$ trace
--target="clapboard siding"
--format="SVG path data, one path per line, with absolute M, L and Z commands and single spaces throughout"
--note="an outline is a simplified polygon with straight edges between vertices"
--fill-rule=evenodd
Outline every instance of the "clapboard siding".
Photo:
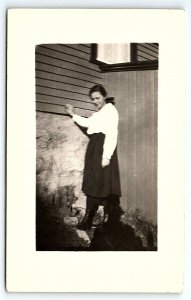
M 153 59 L 148 55 L 141 52 L 138 54 L 138 61 L 152 61 Z
M 88 51 L 91 51 L 91 44 L 78 44 L 83 48 L 81 49 L 86 49 L 87 50 L 88 48 Z
M 152 43 L 145 43 L 144 45 L 149 49 L 150 49 L 156 52 L 157 54 L 158 52 L 158 48 L 159 48 L 158 44 L 154 43 L 156 44 Z
M 46 105 L 43 104 L 45 103 L 37 102 L 36 105 L 36 110 L 38 111 L 51 113 L 64 115 L 65 113 L 66 115 L 64 106 L 60 106 L 60 105 L 46 103 Z M 89 115 L 90 115 L 88 110 L 84 110 L 83 108 L 76 108 L 75 110 L 77 114 L 82 115 L 85 117 L 89 117 Z
M 43 47 L 47 47 L 46 48 L 54 50 L 58 52 L 63 53 L 76 57 L 78 57 L 86 61 L 87 61 L 87 52 L 81 51 L 78 50 L 70 46 L 61 44 L 60 45 L 54 44 L 49 45 L 48 43 L 48 45 L 44 45 Z
M 86 75 L 86 74 L 81 72 L 78 70 L 72 70 L 64 68 L 65 67 L 56 66 L 52 64 L 48 63 L 40 62 L 36 60 L 36 74 L 38 74 L 38 71 L 44 71 L 44 73 L 48 73 L 53 75 L 54 76 L 56 75 L 61 76 L 65 76 L 65 81 L 66 79 L 67 78 L 76 79 L 85 83 L 89 83 L 91 86 L 98 83 L 98 82 L 101 83 L 102 81 L 102 77 L 98 78 L 96 77 L 95 81 L 94 78 L 94 76 Z M 43 77 L 46 78 L 48 77 Z
M 148 43 L 143 43 L 141 44 L 137 44 L 137 57 L 138 61 L 155 60 L 159 59 L 158 58 L 158 47 Z
M 38 81 L 38 85 L 36 86 L 48 86 L 50 88 L 66 91 L 79 93 L 79 87 L 80 89 L 80 94 L 84 95 L 85 97 L 88 94 L 89 90 L 87 87 L 83 87 L 79 85 L 71 84 L 69 84 L 62 82 L 54 80 L 42 79 L 38 77 L 37 76 Z M 64 83 L 64 87 L 63 85 Z
M 83 69 L 92 70 L 97 76 L 97 72 L 99 74 L 100 72 L 97 66 L 93 64 L 90 64 L 88 60 L 75 55 L 68 54 L 64 52 L 57 50 L 54 49 L 54 50 L 48 48 L 48 45 L 47 47 L 41 46 L 41 48 L 40 46 L 36 52 L 36 53 L 41 54 L 43 54 L 49 57 L 55 58 L 60 60 L 64 62 L 69 62 L 74 65 L 77 66 L 83 67 Z
M 91 44 L 44 44 L 36 46 L 36 103 L 37 101 L 36 109 L 39 111 L 65 114 L 64 105 L 68 103 L 73 105 L 75 108 L 75 112 L 85 116 L 90 116 L 95 109 L 88 96 L 89 90 L 94 84 L 102 83 L 103 79 L 103 74 L 100 72 L 99 67 L 91 63 L 90 62 Z
M 81 108 L 84 108 L 85 105 L 86 109 L 87 110 L 94 111 L 94 107 L 93 103 L 85 101 L 74 99 L 59 98 L 58 97 L 50 96 L 42 94 L 37 94 L 37 101 L 45 103 L 53 104 L 55 103 L 57 105 L 62 105 L 62 106 L 68 103 L 68 100 L 70 100 L 70 104 L 74 106 L 75 107 L 77 106 Z
M 77 79 L 70 76 L 70 77 L 62 75 L 57 74 L 56 78 L 57 82 L 65 83 L 67 84 L 76 86 L 90 89 L 94 83 L 95 82 L 91 82 L 85 81 L 82 79 Z M 55 80 L 55 73 L 48 72 L 46 71 L 42 71 L 38 69 L 36 69 L 36 78 L 40 79 L 49 80 L 54 82 Z
M 142 47 L 141 46 L 138 50 L 138 55 L 140 55 L 144 56 L 149 59 L 151 60 L 155 60 L 156 58 L 155 54 L 154 56 L 152 52 L 153 51 L 144 51 L 146 50 Z
M 154 49 L 147 44 L 138 44 L 138 48 L 141 52 L 141 50 L 149 54 L 155 58 L 157 58 L 158 54 L 158 50 L 156 49 Z
M 81 52 L 85 52 L 86 54 L 90 54 L 91 52 L 91 44 L 67 44 L 67 46 L 73 48 L 71 49 L 75 49 Z
M 71 70 L 78 72 L 79 72 L 82 74 L 88 75 L 94 78 L 100 79 L 103 77 L 101 77 L 99 72 L 95 71 L 79 65 L 80 64 L 75 64 L 72 60 L 70 61 L 65 61 L 59 58 L 56 58 L 56 55 L 54 56 L 55 57 L 44 54 L 36 53 L 36 58 L 38 62 L 48 63 L 55 66 L 61 67 L 66 69 Z
M 89 97 L 81 94 L 79 92 L 75 92 L 77 93 L 61 90 L 48 87 L 40 86 L 36 86 L 36 93 L 38 94 L 42 94 L 61 98 L 66 99 L 77 100 L 77 101 L 79 100 L 87 102 L 89 101 Z
M 141 51 L 137 51 L 137 55 L 138 61 L 149 61 L 147 60 L 152 61 L 157 59 L 153 56 L 152 56 L 149 54 L 145 52 Z

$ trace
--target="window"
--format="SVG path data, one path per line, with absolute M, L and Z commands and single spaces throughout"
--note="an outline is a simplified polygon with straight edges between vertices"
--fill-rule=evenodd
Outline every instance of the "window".
M 158 69 L 158 55 L 159 47 L 158 43 L 137 43 L 115 44 L 92 44 L 91 58 L 91 62 L 99 65 L 101 72 L 121 71 L 142 70 L 153 70 Z

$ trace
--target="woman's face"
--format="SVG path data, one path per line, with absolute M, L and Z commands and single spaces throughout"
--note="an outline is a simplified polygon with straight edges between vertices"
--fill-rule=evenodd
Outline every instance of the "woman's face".
M 105 100 L 105 96 L 104 98 L 103 95 L 99 92 L 94 92 L 91 94 L 91 98 L 97 109 L 99 110 L 106 104 Z

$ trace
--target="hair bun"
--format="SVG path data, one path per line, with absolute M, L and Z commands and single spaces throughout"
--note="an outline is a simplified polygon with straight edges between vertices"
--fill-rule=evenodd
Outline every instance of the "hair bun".
M 105 100 L 106 103 L 112 103 L 114 106 L 115 102 L 115 98 L 113 97 L 107 97 Z

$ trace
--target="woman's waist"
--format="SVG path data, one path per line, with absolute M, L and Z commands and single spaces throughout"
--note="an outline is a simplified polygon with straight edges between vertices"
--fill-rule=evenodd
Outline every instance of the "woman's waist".
M 94 149 L 94 150 L 99 148 L 100 150 L 101 148 L 103 152 L 103 146 L 105 138 L 105 135 L 104 134 L 100 132 L 101 133 L 94 133 L 90 135 L 89 134 L 89 138 L 88 149 Z
M 89 138 L 92 140 L 93 139 L 104 139 L 105 138 L 105 134 L 101 132 L 95 132 L 97 133 L 93 133 L 89 134 Z

